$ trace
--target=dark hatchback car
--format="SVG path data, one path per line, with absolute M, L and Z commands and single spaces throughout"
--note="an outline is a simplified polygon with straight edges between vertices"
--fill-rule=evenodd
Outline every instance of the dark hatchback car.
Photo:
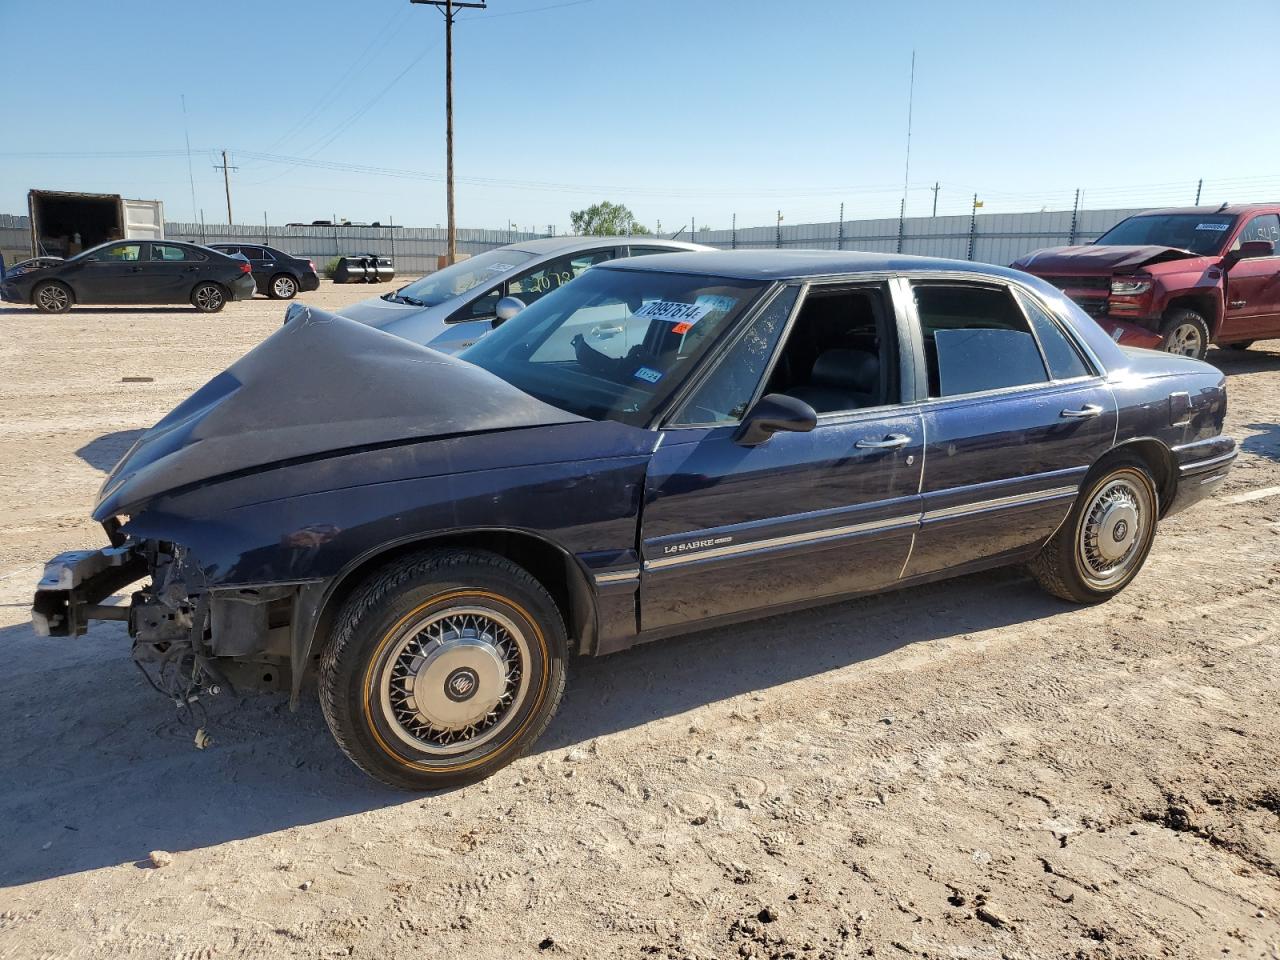
M 105 481 L 94 513 L 111 546 L 53 559 L 34 599 L 33 622 L 42 635 L 80 635 L 91 618 L 128 619 L 134 657 L 179 704 L 228 686 L 289 688 L 296 704 L 305 678 L 316 676 L 324 714 L 341 748 L 370 775 L 405 788 L 433 788 L 480 779 L 520 755 L 546 727 L 561 697 L 569 654 L 601 655 L 669 635 L 996 566 L 1023 563 L 1047 591 L 1078 604 L 1105 601 L 1134 579 L 1151 548 L 1158 520 L 1213 492 L 1236 457 L 1235 441 L 1221 434 L 1227 401 L 1222 373 L 1193 359 L 1119 347 L 1051 285 L 1012 270 L 921 258 L 775 251 L 666 254 L 601 264 L 536 302 L 455 358 L 343 318 L 295 305 L 285 326 L 148 430 Z M 149 577 L 127 607 L 99 606 L 106 596 Z
M 266 245 L 243 243 L 212 243 L 209 247 L 229 255 L 241 255 L 250 262 L 257 289 L 273 299 L 291 300 L 300 292 L 309 292 L 318 289 L 320 281 L 313 260 L 296 257 Z
M 252 298 L 255 287 L 249 262 L 202 246 L 174 241 L 123 240 L 105 243 L 66 260 L 34 262 L 30 267 L 19 265 L 6 271 L 0 290 L 0 299 L 14 303 L 31 304 L 44 313 L 64 313 L 74 305 L 121 304 L 190 304 L 203 313 L 218 312 L 228 301 Z

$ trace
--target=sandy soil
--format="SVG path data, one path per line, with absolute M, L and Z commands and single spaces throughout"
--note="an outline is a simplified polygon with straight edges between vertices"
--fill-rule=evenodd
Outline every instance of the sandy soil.
M 337 752 L 311 699 L 296 716 L 275 696 L 214 704 L 213 745 L 204 751 L 130 665 L 124 630 L 108 625 L 79 640 L 36 640 L 26 622 L 30 591 L 45 558 L 102 540 L 86 515 L 103 474 L 140 430 L 273 329 L 283 307 L 260 300 L 211 317 L 167 309 L 77 310 L 60 319 L 0 309 L 0 626 L 0 957 L 428 957 L 432 956 L 731 957 L 1280 957 L 1280 617 L 1280 342 L 1210 357 L 1230 375 L 1230 428 L 1245 450 L 1223 496 L 1163 525 L 1146 571 L 1120 599 L 1079 610 L 1044 596 L 1017 571 L 1004 571 L 705 634 L 575 665 L 563 710 L 535 752 L 484 784 L 429 798 L 386 791 L 362 776 Z M 307 301 L 341 305 L 370 291 L 326 286 Z M 170 850 L 173 862 L 154 869 L 147 855 Z

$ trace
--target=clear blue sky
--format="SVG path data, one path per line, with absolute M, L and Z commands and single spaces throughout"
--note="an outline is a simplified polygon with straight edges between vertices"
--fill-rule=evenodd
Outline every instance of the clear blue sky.
M 779 207 L 788 223 L 834 219 L 843 200 L 847 218 L 896 215 L 903 182 L 909 64 L 917 55 L 908 214 L 927 214 L 940 181 L 939 213 L 966 212 L 975 190 L 989 211 L 1068 208 L 1077 186 L 1091 208 L 1192 201 L 1197 178 L 1205 178 L 1205 203 L 1280 198 L 1279 1 L 1196 3 L 1174 0 L 865 3 L 840 0 L 491 0 L 489 11 L 461 13 L 455 33 L 456 169 L 460 226 L 568 225 L 568 212 L 600 198 L 626 202 L 643 222 L 672 230 L 691 218 L 716 228 L 771 223 Z M 0 153 L 0 212 L 24 212 L 28 187 L 96 190 L 164 200 L 169 220 L 194 219 L 180 96 L 186 97 L 197 206 L 211 222 L 226 217 L 220 174 L 212 168 L 214 150 L 230 150 L 236 220 L 248 222 L 349 218 L 430 226 L 445 221 L 443 181 L 285 164 L 252 153 L 443 175 L 443 27 L 437 11 L 402 0 L 222 0 L 212 4 L 182 0 L 0 0 L 0 82 L 9 108 Z M 121 151 L 159 154 L 124 158 L 101 155 Z

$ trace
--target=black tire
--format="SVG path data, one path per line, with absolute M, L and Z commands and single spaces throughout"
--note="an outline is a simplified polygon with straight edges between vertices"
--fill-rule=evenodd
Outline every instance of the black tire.
M 483 779 L 522 755 L 540 736 L 557 710 L 566 682 L 567 638 L 559 609 L 544 587 L 525 570 L 493 552 L 446 549 L 412 554 L 379 570 L 354 591 L 339 613 L 319 667 L 319 696 L 328 725 L 342 751 L 367 774 L 389 785 L 410 790 L 432 790 L 464 785 Z
M 41 313 L 58 314 L 68 312 L 74 303 L 74 294 L 67 285 L 58 281 L 47 281 L 38 285 L 32 292 L 32 302 Z
M 266 292 L 269 298 L 280 300 L 291 300 L 297 295 L 299 288 L 297 279 L 288 274 L 277 274 L 269 281 Z
M 1160 329 L 1162 337 L 1160 349 L 1166 352 L 1193 357 L 1202 361 L 1206 356 L 1211 336 L 1207 322 L 1200 314 L 1193 310 L 1178 307 L 1168 312 Z
M 1029 570 L 1044 590 L 1067 601 L 1093 605 L 1111 598 L 1131 582 L 1144 565 L 1154 540 L 1160 508 L 1156 484 L 1144 460 L 1121 452 L 1099 463 L 1088 475 L 1066 520 L 1029 565 Z M 1113 564 L 1111 554 L 1123 550 Z
M 207 281 L 196 285 L 191 294 L 191 303 L 201 313 L 216 313 L 222 310 L 226 303 L 228 298 L 226 289 L 220 284 L 211 281 Z
M 1224 344 L 1219 345 L 1225 349 L 1241 351 L 1247 350 L 1257 341 L 1251 340 L 1245 340 Z

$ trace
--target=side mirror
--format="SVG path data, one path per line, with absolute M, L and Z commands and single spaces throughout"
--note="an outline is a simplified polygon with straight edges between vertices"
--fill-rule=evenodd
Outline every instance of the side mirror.
M 813 407 L 799 399 L 781 394 L 766 394 L 746 413 L 733 437 L 734 442 L 743 446 L 756 446 L 768 439 L 777 431 L 808 432 L 813 430 L 817 421 L 817 414 Z
M 491 327 L 496 328 L 525 309 L 526 304 L 518 298 L 509 296 L 499 300 L 495 308 L 495 316 Z
M 1241 260 L 1274 256 L 1275 246 L 1273 241 L 1261 239 L 1243 241 L 1238 249 L 1227 253 L 1223 260 L 1223 268 L 1228 270 Z

